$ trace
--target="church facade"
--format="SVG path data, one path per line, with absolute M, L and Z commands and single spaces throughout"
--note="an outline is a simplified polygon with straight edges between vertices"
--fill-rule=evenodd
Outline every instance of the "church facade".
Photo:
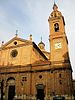
M 34 43 L 36 42 L 32 42 L 32 37 L 30 34 L 30 40 L 28 40 L 22 39 L 17 36 L 16 36 L 6 43 L 4 45 L 2 42 L 2 46 L 0 48 L 0 73 L 1 97 L 3 93 L 3 96 L 4 100 L 16 100 L 20 99 L 25 100 L 53 100 L 53 97 L 58 95 L 60 96 L 64 96 L 66 99 L 67 95 L 68 97 L 72 97 L 73 93 L 73 84 L 72 73 L 72 69 L 69 57 L 68 44 L 68 42 L 65 31 L 65 23 L 64 18 L 60 11 L 58 11 L 58 8 L 56 4 L 53 5 L 53 10 L 48 20 L 49 24 L 50 32 L 49 36 L 50 46 L 50 52 L 45 51 L 45 44 L 41 41 L 38 45 L 38 46 Z

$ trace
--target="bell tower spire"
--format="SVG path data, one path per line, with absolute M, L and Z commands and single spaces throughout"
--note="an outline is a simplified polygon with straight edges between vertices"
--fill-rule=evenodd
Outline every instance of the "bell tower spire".
M 51 14 L 50 15 L 49 20 L 48 18 L 50 30 L 50 45 L 51 55 L 52 53 L 50 60 L 55 61 L 60 61 L 69 60 L 69 56 L 67 55 L 68 53 L 68 45 L 67 47 L 68 43 L 65 31 L 65 23 L 64 18 L 61 13 L 62 12 L 58 11 L 58 7 L 54 2 L 53 9 L 53 10 Z M 55 56 L 53 58 L 53 55 L 57 55 Z M 66 57 L 63 56 L 66 55 Z
M 52 87 L 51 92 L 55 94 L 56 95 L 67 95 L 65 94 L 70 95 L 72 92 L 72 81 L 69 80 L 72 80 L 72 70 L 69 57 L 68 48 L 68 42 L 65 31 L 65 23 L 64 18 L 61 12 L 59 10 L 58 12 L 58 7 L 54 2 L 53 9 L 53 10 L 49 17 L 48 21 L 49 23 L 50 32 L 49 36 L 50 46 L 50 57 L 51 65 L 51 69 L 53 72 L 53 78 L 51 79 L 55 80 L 53 82 L 53 86 L 52 84 L 53 88 Z M 64 77 L 64 81 L 63 79 Z M 64 83 L 65 81 L 65 85 Z M 68 87 L 67 85 L 68 83 Z

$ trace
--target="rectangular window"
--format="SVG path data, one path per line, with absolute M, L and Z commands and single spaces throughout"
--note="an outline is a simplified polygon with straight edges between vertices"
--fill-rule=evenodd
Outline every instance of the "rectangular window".
M 22 77 L 22 81 L 27 81 L 27 77 Z

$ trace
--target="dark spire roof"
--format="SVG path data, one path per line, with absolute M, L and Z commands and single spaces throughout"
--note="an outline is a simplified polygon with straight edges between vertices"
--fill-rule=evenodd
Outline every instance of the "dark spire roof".
M 43 44 L 45 47 L 45 45 L 42 41 L 42 36 L 41 38 L 41 42 L 37 45 Z
M 58 7 L 54 1 L 53 10 L 57 10 L 58 8 Z

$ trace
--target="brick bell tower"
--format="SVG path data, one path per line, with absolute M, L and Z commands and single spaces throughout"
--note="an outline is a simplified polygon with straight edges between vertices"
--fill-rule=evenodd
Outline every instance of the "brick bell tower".
M 49 17 L 48 21 L 49 23 L 50 33 L 49 37 L 50 45 L 50 50 L 51 54 L 50 55 L 51 67 L 52 77 L 51 81 L 52 81 L 51 89 L 50 93 L 53 95 L 70 95 L 68 96 L 72 95 L 72 70 L 69 57 L 68 48 L 68 42 L 65 31 L 65 23 L 64 18 L 61 13 L 62 12 L 58 11 L 58 6 L 54 3 L 53 7 L 53 11 Z

